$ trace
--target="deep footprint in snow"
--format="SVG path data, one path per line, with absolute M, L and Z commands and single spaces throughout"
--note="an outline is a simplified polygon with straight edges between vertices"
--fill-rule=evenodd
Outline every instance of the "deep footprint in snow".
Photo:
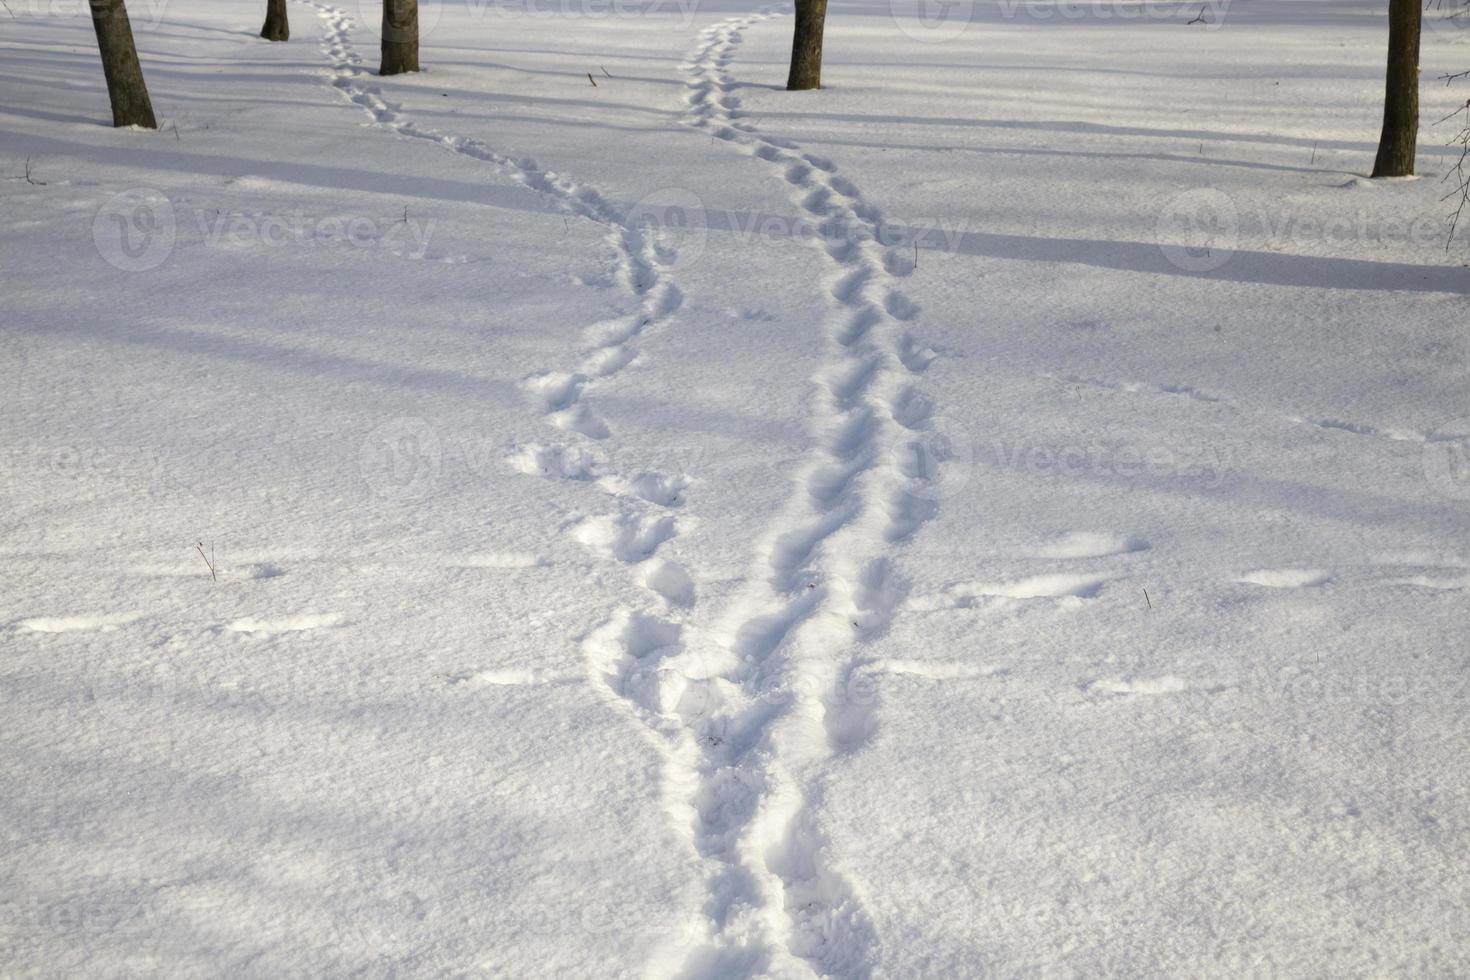
M 575 536 L 584 545 L 606 553 L 625 563 L 637 563 L 651 557 L 662 543 L 673 537 L 676 532 L 676 521 L 671 515 L 650 520 L 633 513 L 588 518 L 576 527 Z
M 681 507 L 684 502 L 684 492 L 690 484 L 690 478 L 680 475 L 670 476 L 647 470 L 631 478 L 612 476 L 602 478 L 598 483 L 607 492 L 615 496 L 634 496 L 662 507 L 673 508 Z

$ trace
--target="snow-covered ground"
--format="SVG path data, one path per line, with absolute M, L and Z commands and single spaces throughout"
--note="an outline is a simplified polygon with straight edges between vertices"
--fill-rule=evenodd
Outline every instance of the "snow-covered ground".
M 423 74 L 377 79 L 377 5 L 292 4 L 290 44 L 259 41 L 260 0 L 173 0 L 129 5 L 161 131 L 112 131 L 86 5 L 11 0 L 0 37 L 0 461 L 0 975 L 33 977 L 1462 976 L 1469 972 L 1470 469 L 1466 244 L 1444 245 L 1451 110 L 1467 93 L 1433 78 L 1470 67 L 1470 33 L 1431 11 L 1425 35 L 1421 179 L 1369 183 L 1382 94 L 1384 4 L 1339 0 L 951 4 L 831 0 L 823 92 L 784 93 L 791 9 L 732 2 L 423 3 Z

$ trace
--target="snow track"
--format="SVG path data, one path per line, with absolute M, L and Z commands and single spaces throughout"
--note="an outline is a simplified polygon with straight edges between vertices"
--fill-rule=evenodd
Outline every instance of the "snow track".
M 830 161 L 760 132 L 743 120 L 727 69 L 746 28 L 778 13 L 771 7 L 706 29 L 686 64 L 686 122 L 756 157 L 788 190 L 795 212 L 816 221 L 827 266 L 826 352 L 813 377 L 812 446 L 789 502 L 758 546 L 753 567 L 733 599 L 710 617 L 698 604 L 697 577 L 657 553 L 676 533 L 687 478 L 681 475 L 602 476 L 597 483 L 620 502 L 617 514 L 588 517 L 570 530 L 582 546 L 624 566 L 650 596 L 646 608 L 623 608 L 581 641 L 587 674 L 595 689 L 636 719 L 663 756 L 662 806 L 692 849 L 707 862 L 706 897 L 693 929 L 649 966 L 658 974 L 686 978 L 821 976 L 868 977 L 877 965 L 878 943 L 857 887 L 836 868 L 821 821 L 825 775 L 844 755 L 862 746 L 874 729 L 872 679 L 887 669 L 867 645 L 886 630 L 905 593 L 893 552 L 935 513 L 932 401 L 913 384 L 935 356 L 904 329 L 920 311 L 896 286 L 914 267 L 900 250 L 880 244 L 880 213 Z M 639 308 L 633 316 L 594 324 L 582 333 L 589 348 L 570 369 L 546 370 L 524 380 L 529 403 L 556 427 L 595 441 L 610 438 L 612 429 L 588 406 L 586 390 L 634 360 L 636 338 L 677 311 L 683 296 L 666 274 L 674 255 L 617 212 L 597 190 L 499 153 L 477 140 L 424 129 L 384 98 L 350 43 L 352 20 L 339 8 L 310 2 L 328 28 L 321 48 L 333 64 L 331 84 L 382 128 L 494 165 L 570 214 L 602 224 L 619 262 L 621 287 Z M 523 472 L 579 481 L 596 477 L 597 459 L 574 445 L 525 446 L 510 464 Z
M 635 342 L 644 331 L 668 320 L 682 304 L 683 295 L 664 270 L 677 258 L 621 212 L 596 189 L 539 167 L 533 159 L 509 157 L 474 138 L 440 133 L 417 124 L 398 107 L 386 100 L 379 86 L 367 80 L 369 75 L 351 41 L 353 20 L 344 9 L 307 0 L 297 0 L 316 11 L 327 28 L 320 47 L 332 64 L 330 82 L 347 100 L 365 110 L 375 124 L 403 137 L 435 143 L 463 156 L 488 163 L 550 200 L 560 210 L 605 226 L 607 242 L 617 256 L 619 284 L 637 307 L 634 314 L 595 325 L 587 331 L 589 347 L 570 370 L 547 370 L 525 380 L 529 400 L 559 428 L 599 440 L 612 434 L 608 426 L 591 408 L 583 394 L 594 380 L 614 376 L 637 357 Z
M 825 772 L 845 754 L 861 746 L 873 730 L 871 675 L 884 669 L 865 645 L 886 629 L 904 593 L 892 555 L 936 510 L 930 445 L 933 404 L 912 382 L 935 356 L 902 329 L 919 311 L 897 288 L 894 280 L 913 271 L 903 254 L 879 244 L 879 213 L 831 162 L 761 133 L 742 119 L 727 68 L 746 28 L 777 13 L 771 8 L 707 28 L 687 63 L 687 123 L 742 148 L 774 170 L 798 209 L 817 220 L 828 265 L 827 352 L 813 379 L 813 450 L 799 474 L 793 498 L 760 545 L 747 583 L 709 625 L 678 624 L 626 609 L 587 640 L 587 652 L 612 690 L 631 704 L 666 753 L 665 806 L 710 866 L 700 932 L 692 950 L 660 966 L 676 977 L 817 976 L 867 977 L 877 963 L 878 944 L 855 885 L 836 869 L 820 819 Z

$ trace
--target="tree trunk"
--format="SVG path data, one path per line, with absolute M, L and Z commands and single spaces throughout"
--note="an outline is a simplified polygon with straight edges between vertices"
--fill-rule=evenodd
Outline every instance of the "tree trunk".
M 418 0 L 383 0 L 383 9 L 380 76 L 420 71 L 418 56 Z
M 792 91 L 821 88 L 821 71 L 823 32 L 827 0 L 797 0 L 792 52 L 787 89 Z
M 1389 15 L 1390 20 L 1384 116 L 1382 132 L 1372 177 L 1412 176 L 1414 169 L 1418 123 L 1419 49 L 1422 11 L 1419 0 L 1390 0 Z
M 90 7 L 113 114 L 113 126 L 118 127 L 136 125 L 155 130 L 157 125 L 138 59 L 129 20 L 123 0 L 90 0 Z
M 284 42 L 289 40 L 289 23 L 286 5 L 286 0 L 267 0 L 267 14 L 260 36 L 268 41 Z

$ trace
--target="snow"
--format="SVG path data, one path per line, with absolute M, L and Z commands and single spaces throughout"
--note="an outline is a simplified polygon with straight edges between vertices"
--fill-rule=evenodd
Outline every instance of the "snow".
M 160 132 L 112 131 L 86 7 L 11 2 L 0 100 L 3 521 L 0 525 L 1 949 L 6 976 L 447 976 L 732 977 L 1460 975 L 1470 972 L 1465 622 L 1470 581 L 1470 354 L 1462 241 L 1444 244 L 1457 89 L 1432 80 L 1466 65 L 1464 22 L 1427 13 L 1419 180 L 1368 181 L 1382 98 L 1383 8 L 1356 0 L 948 4 L 832 2 L 822 92 L 784 93 L 791 8 L 740 3 L 424 4 L 423 74 L 376 78 L 376 8 L 294 3 L 289 44 L 261 42 L 255 0 L 131 6 Z

